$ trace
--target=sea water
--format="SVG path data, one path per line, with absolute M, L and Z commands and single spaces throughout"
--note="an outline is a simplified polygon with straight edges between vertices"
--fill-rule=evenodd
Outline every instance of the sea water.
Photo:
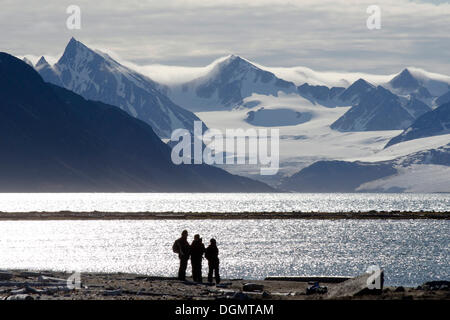
M 144 211 L 159 212 L 289 212 L 293 211 L 314 212 L 366 211 L 374 210 L 381 211 L 450 211 L 450 193 L 434 194 L 410 194 L 404 193 L 390 194 L 368 193 L 361 194 L 357 193 L 319 193 L 315 194 L 281 193 L 260 194 L 256 193 L 243 194 L 239 193 L 101 193 L 30 193 L 2 193 L 0 197 L 0 211 L 9 212 L 52 211 L 97 211 L 140 212 Z
M 212 236 L 217 240 L 220 253 L 222 277 L 229 278 L 263 279 L 267 276 L 301 276 L 316 275 L 339 276 L 354 276 L 364 272 L 370 265 L 376 265 L 385 270 L 386 285 L 416 286 L 426 281 L 450 279 L 450 221 L 446 220 L 209 220 L 94 220 L 84 221 L 76 220 L 54 221 L 0 221 L 0 269 L 24 269 L 93 272 L 128 272 L 159 276 L 175 276 L 178 268 L 178 259 L 171 249 L 174 240 L 179 237 L 182 230 L 188 229 L 190 241 L 195 233 L 201 234 L 206 244 Z

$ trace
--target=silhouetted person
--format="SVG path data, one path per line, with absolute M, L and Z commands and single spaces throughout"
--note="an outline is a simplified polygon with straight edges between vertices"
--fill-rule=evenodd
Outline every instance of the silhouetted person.
M 203 255 L 205 252 L 205 247 L 203 243 L 202 244 L 202 240 L 198 234 L 196 234 L 192 243 L 191 244 L 191 259 L 192 269 L 193 281 L 201 283 L 202 281 L 202 263 Z
M 178 279 L 183 281 L 186 280 L 186 271 L 189 258 L 190 254 L 190 246 L 187 240 L 188 235 L 188 231 L 184 230 L 182 233 L 181 238 L 178 239 L 174 242 L 173 247 L 173 251 L 178 254 L 180 261 L 180 265 L 178 275 Z
M 208 261 L 209 272 L 208 273 L 208 282 L 212 284 L 213 276 L 213 272 L 215 275 L 215 279 L 217 284 L 220 283 L 219 266 L 219 261 L 218 254 L 219 256 L 219 251 L 216 244 L 216 240 L 214 238 L 210 240 L 210 244 L 207 248 L 206 251 L 205 256 Z

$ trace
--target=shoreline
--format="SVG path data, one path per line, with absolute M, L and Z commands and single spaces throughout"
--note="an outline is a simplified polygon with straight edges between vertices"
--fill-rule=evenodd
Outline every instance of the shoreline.
M 383 211 L 351 212 L 105 212 L 99 211 L 85 212 L 60 211 L 56 212 L 0 212 L 0 221 L 17 220 L 122 220 L 203 220 L 207 219 L 230 220 L 250 220 L 271 219 L 275 220 L 290 219 L 317 219 L 321 220 L 338 219 L 367 219 L 365 220 L 378 219 L 394 220 L 417 219 L 450 220 L 450 211 L 440 212 Z
M 325 292 L 307 292 L 314 282 L 302 281 L 258 280 L 242 279 L 223 279 L 220 285 L 209 283 L 193 283 L 189 277 L 186 281 L 181 281 L 171 277 L 160 277 L 129 273 L 96 273 L 92 272 L 80 273 L 78 278 L 74 278 L 75 275 L 68 272 L 27 270 L 1 270 L 0 275 L 0 300 L 188 300 L 192 301 L 257 300 L 380 300 L 450 300 L 448 281 L 436 281 L 428 282 L 416 287 L 386 286 L 377 291 L 368 290 L 367 285 L 368 274 L 363 274 L 340 282 L 320 281 L 320 287 L 326 288 Z M 67 279 L 73 280 L 68 284 Z

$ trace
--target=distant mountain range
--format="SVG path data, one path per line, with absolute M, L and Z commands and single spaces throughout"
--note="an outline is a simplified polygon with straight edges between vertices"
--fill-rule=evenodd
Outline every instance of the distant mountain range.
M 165 95 L 161 93 L 161 86 L 149 78 L 122 65 L 104 53 L 90 49 L 80 42 L 72 38 L 69 42 L 62 56 L 55 65 L 50 66 L 43 56 L 35 67 L 45 81 L 63 87 L 91 100 L 99 101 L 119 107 L 133 116 L 149 124 L 161 138 L 169 138 L 173 130 L 184 127 L 193 133 L 193 122 L 200 119 L 192 113 L 174 103 Z
M 374 86 L 363 79 L 359 79 L 346 88 L 342 87 L 335 87 L 329 88 L 325 86 L 312 86 L 306 83 L 298 87 L 299 94 L 316 104 L 323 105 L 328 107 L 349 106 L 358 104 L 363 96 L 373 90 Z
M 303 97 L 309 100 L 313 103 L 318 104 L 329 107 L 335 107 L 339 105 L 341 95 L 347 89 L 343 87 L 334 87 L 330 88 L 326 86 L 322 85 L 309 85 L 308 83 L 304 83 L 304 84 L 297 87 L 298 93 Z
M 405 191 L 414 192 L 432 192 L 441 191 L 443 187 L 438 184 L 443 178 L 444 188 L 449 188 L 447 179 L 450 172 L 450 142 L 446 146 L 414 153 L 391 160 L 375 162 L 319 161 L 284 179 L 279 187 L 285 190 L 300 192 L 401 192 Z M 424 177 L 420 176 L 421 181 L 416 181 L 421 171 L 438 173 L 443 177 L 428 174 Z M 432 189 L 434 183 L 437 189 Z M 428 170 L 431 166 L 433 171 Z
M 179 85 L 171 86 L 166 92 L 169 97 L 185 108 L 192 111 L 207 111 L 223 109 L 230 109 L 242 105 L 245 98 L 255 94 L 272 95 L 276 96 L 280 91 L 284 93 L 295 93 L 297 89 L 294 84 L 276 77 L 273 73 L 260 69 L 248 61 L 238 56 L 232 55 L 220 62 L 207 74 L 199 78 Z
M 442 93 L 450 90 L 449 82 L 433 79 L 414 77 L 409 69 L 405 69 L 386 83 L 374 85 L 363 79 L 359 79 L 347 87 L 329 87 L 321 85 L 311 85 L 307 83 L 297 86 L 292 82 L 286 81 L 246 60 L 238 56 L 231 55 L 218 63 L 205 75 L 181 84 L 169 85 L 165 92 L 170 98 L 183 107 L 192 111 L 208 111 L 227 110 L 235 108 L 251 108 L 256 105 L 243 102 L 245 99 L 254 95 L 278 96 L 279 93 L 288 94 L 297 94 L 316 104 L 328 107 L 353 106 L 347 113 L 330 126 L 334 129 L 344 131 L 402 130 L 406 128 L 423 114 L 432 110 Z M 441 100 L 447 99 L 444 95 Z M 282 120 L 281 125 L 287 121 Z
M 103 103 L 119 107 L 130 115 L 149 124 L 160 138 L 167 139 L 175 128 L 186 128 L 192 132 L 194 120 L 207 119 L 220 128 L 281 128 L 281 167 L 298 165 L 305 168 L 290 176 L 278 175 L 269 182 L 274 186 L 280 186 L 286 190 L 307 192 L 381 190 L 414 190 L 406 188 L 391 188 L 387 186 L 394 177 L 405 179 L 406 172 L 412 172 L 413 165 L 429 166 L 431 176 L 439 172 L 440 179 L 450 175 L 443 167 L 450 166 L 446 159 L 438 165 L 424 161 L 410 165 L 400 165 L 400 158 L 406 163 L 405 157 L 417 158 L 418 150 L 432 152 L 417 142 L 399 149 L 410 150 L 408 155 L 381 161 L 369 161 L 365 159 L 394 146 L 429 137 L 437 137 L 449 134 L 450 77 L 410 67 L 394 75 L 386 76 L 350 73 L 318 72 L 303 67 L 287 68 L 270 68 L 259 65 L 239 56 L 231 55 L 220 59 L 186 80 L 156 82 L 150 74 L 145 75 L 116 61 L 106 54 L 89 48 L 80 42 L 72 38 L 58 62 L 52 66 L 42 57 L 34 66 L 45 81 L 74 92 L 89 100 L 89 104 Z M 311 150 L 307 157 L 296 157 L 295 150 L 302 154 L 305 142 Z M 346 161 L 348 151 L 366 160 Z M 450 184 L 443 183 L 438 190 L 450 191 Z M 164 69 L 177 75 L 176 67 L 170 66 Z M 390 182 L 384 185 L 374 183 L 381 180 Z M 439 154 L 445 154 L 449 149 L 440 149 Z M 33 66 L 30 60 L 24 59 L 25 64 Z M 213 112 L 214 118 L 209 118 L 207 112 Z M 426 175 L 424 169 L 420 166 L 419 171 Z M 404 182 L 395 180 L 397 186 Z M 267 187 L 259 185 L 255 189 Z
M 431 74 L 415 70 L 405 69 L 388 81 L 373 85 L 365 79 L 359 79 L 347 87 L 330 87 L 305 83 L 297 86 L 291 81 L 287 81 L 247 60 L 238 56 L 231 55 L 217 62 L 207 73 L 186 82 L 171 84 L 158 83 L 143 75 L 122 65 L 104 53 L 90 49 L 80 42 L 72 38 L 58 62 L 51 67 L 43 56 L 37 63 L 35 67 L 45 81 L 58 85 L 75 92 L 86 98 L 118 106 L 132 115 L 150 124 L 158 135 L 163 138 L 169 138 L 172 131 L 177 128 L 186 128 L 192 132 L 193 121 L 200 119 L 191 112 L 226 110 L 237 108 L 251 108 L 257 105 L 245 103 L 245 99 L 254 95 L 278 96 L 279 93 L 288 94 L 297 94 L 316 104 L 328 107 L 353 106 L 350 110 L 339 119 L 330 125 L 332 129 L 345 132 L 351 131 L 404 130 L 419 117 L 437 106 L 450 100 L 450 77 Z
M 409 100 L 403 100 L 398 96 L 381 86 L 364 89 L 364 93 L 359 92 L 355 93 L 353 101 L 358 102 L 354 106 L 335 122 L 331 126 L 332 129 L 343 131 L 368 131 L 404 129 L 410 125 L 418 117 L 431 110 L 431 108 L 421 101 L 412 96 Z
M 404 69 L 401 73 L 396 76 L 386 84 L 384 86 L 396 94 L 406 96 L 411 96 L 421 100 L 428 104 L 433 104 L 433 100 L 450 90 L 449 83 L 446 81 L 420 76 L 414 76 L 409 69 Z
M 355 192 L 358 187 L 364 183 L 382 178 L 388 176 L 398 173 L 391 163 L 387 162 L 379 163 L 351 162 L 339 161 L 318 161 L 287 178 L 283 180 L 280 187 L 285 190 L 299 192 Z
M 28 64 L 6 53 L 0 53 L 0 146 L 2 153 L 0 160 L 0 192 L 136 192 L 149 191 L 172 192 L 176 191 L 193 192 L 264 192 L 273 190 L 265 184 L 230 174 L 223 170 L 208 165 L 174 165 L 170 158 L 170 148 L 163 143 L 148 124 L 129 115 L 117 107 L 100 102 L 88 100 L 77 94 L 66 89 L 44 82 L 40 75 Z M 78 89 L 92 88 L 95 84 L 80 82 Z M 71 57 L 64 57 L 59 61 L 63 64 Z M 60 79 L 66 79 L 64 75 L 70 75 L 59 68 L 63 72 Z M 100 59 L 87 53 L 93 60 Z M 72 45 L 79 45 L 72 41 Z

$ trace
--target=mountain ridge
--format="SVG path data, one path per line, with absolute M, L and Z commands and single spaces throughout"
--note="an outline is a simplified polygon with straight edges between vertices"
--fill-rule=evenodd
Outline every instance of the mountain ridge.
M 330 125 L 332 129 L 345 132 L 352 131 L 367 131 L 390 130 L 404 129 L 410 125 L 418 117 L 432 109 L 415 98 L 403 102 L 398 96 L 381 86 L 375 87 L 364 87 L 363 93 L 357 95 L 357 103 L 340 118 Z
M 404 156 L 401 156 L 394 159 L 374 162 L 326 160 L 318 161 L 290 176 L 283 179 L 280 188 L 290 191 L 303 192 L 401 192 L 407 186 L 395 185 L 395 180 L 401 176 L 407 174 L 411 176 L 417 168 L 425 168 L 425 166 L 435 166 L 432 168 L 440 168 L 442 173 L 448 176 L 450 163 L 450 144 L 435 149 L 431 149 L 417 152 Z M 422 181 L 409 181 L 408 188 L 413 188 L 420 185 Z M 448 190 L 440 189 L 441 192 L 448 192 Z M 450 184 L 447 182 L 447 189 Z M 391 186 L 388 185 L 391 180 Z
M 28 64 L 6 53 L 0 53 L 0 133 L 3 137 L 0 141 L 0 146 L 3 151 L 0 161 L 0 191 L 5 192 L 186 192 L 270 192 L 274 190 L 262 183 L 238 176 L 232 175 L 220 169 L 206 165 L 186 165 L 176 166 L 171 161 L 170 148 L 162 142 L 149 125 L 114 106 L 97 101 L 90 101 L 79 95 L 64 88 L 44 82 L 41 76 Z
M 171 134 L 175 129 L 183 128 L 193 132 L 194 121 L 199 121 L 198 117 L 174 103 L 162 93 L 158 83 L 122 65 L 106 54 L 89 48 L 74 38 L 71 38 L 61 57 L 55 65 L 51 66 L 47 63 L 42 62 L 36 69 L 46 81 L 73 91 L 90 100 L 95 100 L 120 107 L 131 115 L 150 124 L 158 135 L 163 138 L 170 138 Z
M 168 95 L 176 102 L 182 104 L 186 108 L 193 111 L 213 111 L 219 109 L 231 109 L 242 105 L 244 99 L 254 94 L 260 94 L 277 96 L 279 91 L 286 93 L 295 93 L 297 89 L 293 83 L 284 80 L 276 77 L 273 73 L 263 70 L 246 60 L 236 55 L 230 55 L 226 59 L 219 62 L 206 74 L 200 77 L 179 85 L 172 86 L 168 91 Z
M 422 115 L 399 135 L 393 138 L 386 144 L 385 149 L 392 145 L 405 141 L 413 140 L 415 139 L 445 134 L 450 133 L 450 102 Z

